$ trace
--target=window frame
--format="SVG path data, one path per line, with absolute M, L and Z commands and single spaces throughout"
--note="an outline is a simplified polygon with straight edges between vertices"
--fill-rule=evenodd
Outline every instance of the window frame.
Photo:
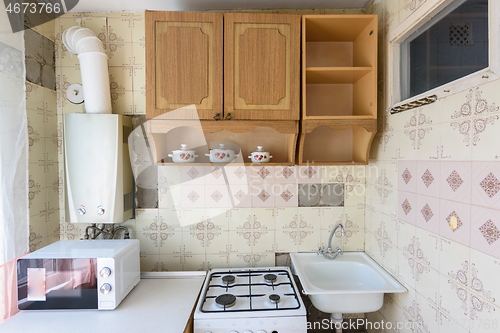
M 418 8 L 410 17 L 406 19 L 388 33 L 388 77 L 390 82 L 389 87 L 388 102 L 387 109 L 412 102 L 419 99 L 433 95 L 437 95 L 437 99 L 442 98 L 478 85 L 493 81 L 500 78 L 500 32 L 494 28 L 500 26 L 500 1 L 496 0 L 488 0 L 488 37 L 489 41 L 488 46 L 488 67 L 458 79 L 409 98 L 401 100 L 401 84 L 402 80 L 401 63 L 401 53 L 405 51 L 405 46 L 403 42 L 417 30 L 423 26 L 430 20 L 451 4 L 455 0 L 439 0 L 433 2 L 427 1 Z M 412 20 L 411 17 L 417 18 Z

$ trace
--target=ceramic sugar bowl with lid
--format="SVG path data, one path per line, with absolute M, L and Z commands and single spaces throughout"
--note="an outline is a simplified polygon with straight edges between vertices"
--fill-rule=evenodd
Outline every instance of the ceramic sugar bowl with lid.
M 251 153 L 251 154 L 252 155 L 247 157 L 250 158 L 252 163 L 264 163 L 269 162 L 272 157 L 270 154 L 270 152 L 264 151 L 262 146 L 257 146 L 257 151 Z
M 194 162 L 196 157 L 199 155 L 195 155 L 195 151 L 190 149 L 188 149 L 186 144 L 181 144 L 181 149 L 172 151 L 172 154 L 168 154 L 168 157 L 171 157 L 174 163 L 190 163 Z
M 210 162 L 215 163 L 228 163 L 234 160 L 238 155 L 239 154 L 235 154 L 234 150 L 228 149 L 225 148 L 225 144 L 220 144 L 218 149 L 210 149 L 210 153 L 208 154 L 204 154 L 209 157 L 210 157 Z

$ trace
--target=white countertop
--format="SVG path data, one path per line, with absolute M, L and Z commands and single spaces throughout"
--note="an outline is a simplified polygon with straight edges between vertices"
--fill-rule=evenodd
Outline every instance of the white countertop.
M 130 332 L 135 333 L 152 333 L 156 332 L 169 333 L 182 333 L 186 327 L 205 277 L 205 272 L 167 272 L 163 273 L 143 273 L 138 284 L 120 304 L 115 310 L 108 311 L 88 310 L 56 311 L 22 311 L 0 325 L 0 332 L 5 333 L 33 332 L 40 333 L 95 333 L 99 332 L 114 333 Z

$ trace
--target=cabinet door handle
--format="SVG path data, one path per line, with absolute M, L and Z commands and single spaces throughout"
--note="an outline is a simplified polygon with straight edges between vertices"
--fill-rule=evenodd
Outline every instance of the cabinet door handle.
M 215 113 L 217 114 L 213 117 L 214 121 L 215 119 L 216 121 L 221 119 L 220 115 L 218 114 L 220 113 Z
M 227 120 L 231 120 L 233 118 L 229 112 L 225 119 Z

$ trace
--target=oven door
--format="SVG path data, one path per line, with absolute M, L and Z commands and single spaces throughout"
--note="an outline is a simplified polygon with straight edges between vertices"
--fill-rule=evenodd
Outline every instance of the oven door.
M 76 309 L 98 309 L 98 300 L 97 277 L 96 273 L 97 259 L 85 259 L 81 258 L 75 259 L 70 258 L 56 259 L 21 259 L 17 260 L 18 310 L 53 310 Z

